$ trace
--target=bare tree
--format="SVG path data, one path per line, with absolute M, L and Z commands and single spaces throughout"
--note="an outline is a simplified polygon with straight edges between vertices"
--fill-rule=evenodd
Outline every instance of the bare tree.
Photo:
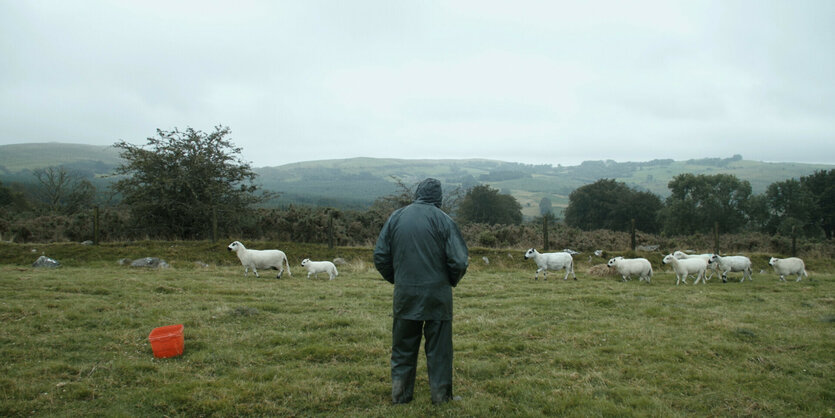
M 72 214 L 77 212 L 92 203 L 95 192 L 95 188 L 92 183 L 75 173 L 69 171 L 62 167 L 49 166 L 51 167 L 33 170 L 33 173 L 40 185 L 36 193 L 36 197 L 45 207 L 49 212 L 54 213 Z

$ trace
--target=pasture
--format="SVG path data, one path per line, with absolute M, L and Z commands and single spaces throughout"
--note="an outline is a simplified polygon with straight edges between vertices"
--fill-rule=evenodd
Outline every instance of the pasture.
M 172 269 L 142 270 L 117 265 L 107 257 L 79 255 L 60 269 L 37 269 L 0 259 L 0 415 L 203 416 L 207 415 L 340 416 L 525 416 L 560 415 L 587 416 L 705 416 L 712 415 L 799 416 L 833 416 L 835 401 L 835 274 L 810 270 L 811 280 L 780 282 L 772 272 L 755 273 L 753 282 L 738 283 L 736 273 L 726 285 L 715 277 L 705 285 L 675 286 L 675 275 L 653 263 L 656 272 L 651 284 L 589 275 L 588 264 L 577 262 L 578 281 L 563 281 L 559 273 L 534 282 L 535 264 L 518 262 L 484 264 L 473 254 L 470 270 L 454 293 L 455 394 L 463 400 L 438 407 L 431 405 L 422 350 L 414 399 L 410 405 L 390 406 L 389 365 L 392 287 L 373 270 L 368 249 L 353 249 L 336 280 L 308 279 L 296 259 L 310 254 L 289 253 L 293 275 L 275 279 L 272 270 L 245 277 L 233 253 L 214 254 L 225 262 L 199 268 L 187 257 L 171 260 Z M 154 327 L 180 323 L 185 325 L 185 353 L 177 358 L 154 359 L 147 337 Z

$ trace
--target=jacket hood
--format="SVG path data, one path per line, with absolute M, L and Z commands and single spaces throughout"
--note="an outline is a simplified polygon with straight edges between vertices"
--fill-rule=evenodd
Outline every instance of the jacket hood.
M 419 202 L 431 204 L 439 208 L 441 207 L 442 199 L 442 188 L 439 180 L 432 178 L 427 178 L 418 185 L 415 194 L 415 202 Z

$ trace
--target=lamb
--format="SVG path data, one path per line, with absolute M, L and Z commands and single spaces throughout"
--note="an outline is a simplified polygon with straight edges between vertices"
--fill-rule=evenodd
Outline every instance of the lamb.
M 650 262 L 644 258 L 625 259 L 619 256 L 609 260 L 607 264 L 610 267 L 614 267 L 622 277 L 624 282 L 633 275 L 639 276 L 640 280 L 645 280 L 649 283 L 651 282 L 652 272 L 652 267 Z
M 535 274 L 535 280 L 538 280 L 538 273 L 543 272 L 544 280 L 547 280 L 547 270 L 558 270 L 565 269 L 566 273 L 564 279 L 566 281 L 570 273 L 575 281 L 577 278 L 573 266 L 573 259 L 571 254 L 567 252 L 545 253 L 539 253 L 534 248 L 530 248 L 525 254 L 525 260 L 533 258 L 538 268 Z
M 717 270 L 722 272 L 722 279 L 723 283 L 727 282 L 727 272 L 744 272 L 739 282 L 743 282 L 747 276 L 749 280 L 753 280 L 752 275 L 752 264 L 749 258 L 744 256 L 728 256 L 722 257 L 715 253 L 711 258 L 710 263 L 716 263 Z
M 772 266 L 775 272 L 780 275 L 780 280 L 785 281 L 785 275 L 796 274 L 797 276 L 796 282 L 800 282 L 803 276 L 809 277 L 805 269 L 805 264 L 802 259 L 795 257 L 781 259 L 773 257 L 769 260 L 769 265 Z
M 312 273 L 316 278 L 319 273 L 327 273 L 329 277 L 329 280 L 333 280 L 335 276 L 338 276 L 338 272 L 336 268 L 335 264 L 329 261 L 312 261 L 306 257 L 300 264 L 308 270 L 307 278 L 311 278 L 310 277 Z
M 242 264 L 245 268 L 245 277 L 251 267 L 256 276 L 260 278 L 257 268 L 268 269 L 274 269 L 279 271 L 277 278 L 281 278 L 284 271 L 284 266 L 286 265 L 288 275 L 292 276 L 286 256 L 284 252 L 279 250 L 261 250 L 247 249 L 240 241 L 234 241 L 226 248 L 230 251 L 235 251 Z
M 678 259 L 701 258 L 705 260 L 707 264 L 707 270 L 710 270 L 710 274 L 704 279 L 710 280 L 715 272 L 717 267 L 716 264 L 710 262 L 710 260 L 713 255 L 712 253 L 696 254 L 687 254 L 681 251 L 675 251 L 673 254 L 674 257 Z
M 661 261 L 665 264 L 670 264 L 675 272 L 676 276 L 676 285 L 679 285 L 680 281 L 686 284 L 686 279 L 689 274 L 696 274 L 696 279 L 694 284 L 698 284 L 700 279 L 704 285 L 706 283 L 705 276 L 705 270 L 707 269 L 708 263 L 704 258 L 697 257 L 678 259 L 672 254 L 670 254 L 665 256 Z

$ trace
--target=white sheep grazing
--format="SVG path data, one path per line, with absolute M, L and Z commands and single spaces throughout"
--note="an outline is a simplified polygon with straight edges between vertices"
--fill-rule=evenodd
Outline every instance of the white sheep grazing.
M 710 263 L 715 263 L 717 270 L 722 272 L 722 278 L 723 282 L 727 282 L 727 272 L 744 272 L 739 282 L 743 282 L 747 276 L 749 280 L 753 280 L 752 275 L 752 264 L 749 258 L 744 256 L 727 256 L 723 257 L 715 253 L 711 258 Z
M 802 276 L 806 276 L 808 279 L 808 275 L 805 269 L 805 264 L 802 259 L 795 257 L 781 259 L 773 257 L 769 260 L 769 265 L 772 266 L 775 272 L 780 275 L 780 280 L 785 281 L 785 275 L 796 274 L 797 276 L 796 282 L 801 281 Z
M 715 272 L 717 268 L 716 264 L 710 262 L 710 260 L 713 255 L 712 253 L 696 254 L 687 254 L 681 251 L 675 251 L 673 254 L 674 257 L 678 259 L 701 258 L 705 260 L 707 264 L 706 275 L 706 280 L 710 280 Z M 707 275 L 707 270 L 711 271 L 709 275 Z
M 651 281 L 652 273 L 653 273 L 651 264 L 647 259 L 643 258 L 625 259 L 619 256 L 613 258 L 608 261 L 607 266 L 614 267 L 622 276 L 624 282 L 633 275 L 639 276 L 640 280 L 646 280 L 649 284 Z
M 698 284 L 700 279 L 704 285 L 706 283 L 705 278 L 705 270 L 707 269 L 708 261 L 702 258 L 697 257 L 678 259 L 674 255 L 670 254 L 665 256 L 662 260 L 663 263 L 671 265 L 676 275 L 676 285 L 679 285 L 680 281 L 686 284 L 686 279 L 689 274 L 696 274 L 696 279 L 694 284 Z
M 534 248 L 530 248 L 525 254 L 525 259 L 533 258 L 538 268 L 535 275 L 535 280 L 538 280 L 538 273 L 543 272 L 544 280 L 547 280 L 547 270 L 557 270 L 566 269 L 564 280 L 567 280 L 569 274 L 573 276 L 574 280 L 577 280 L 573 266 L 573 260 L 572 255 L 566 252 L 546 253 L 539 253 Z
M 251 267 L 257 278 L 261 276 L 257 273 L 257 268 L 266 269 L 274 269 L 279 271 L 277 278 L 281 278 L 284 271 L 284 267 L 286 264 L 288 275 L 292 276 L 285 253 L 279 250 L 259 250 L 247 249 L 243 244 L 238 241 L 234 241 L 226 248 L 230 251 L 235 251 L 242 264 L 245 268 L 245 277 Z
M 329 280 L 333 280 L 335 276 L 338 276 L 338 272 L 333 262 L 327 261 L 312 261 L 306 258 L 300 264 L 308 270 L 307 278 L 311 278 L 310 277 L 312 273 L 316 278 L 319 273 L 327 273 L 329 277 Z

